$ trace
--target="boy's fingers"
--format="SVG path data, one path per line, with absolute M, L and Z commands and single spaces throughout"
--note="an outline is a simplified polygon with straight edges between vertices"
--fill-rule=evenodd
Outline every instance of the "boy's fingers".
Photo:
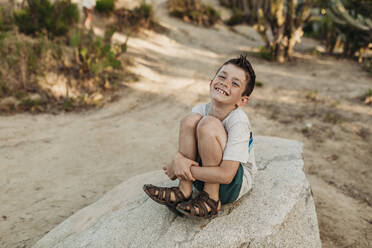
M 191 172 L 189 171 L 187 172 L 186 172 L 188 179 L 188 180 L 195 181 L 195 179 L 193 177 Z
M 194 161 L 192 161 L 191 164 L 193 166 L 199 166 L 199 163 L 198 163 Z

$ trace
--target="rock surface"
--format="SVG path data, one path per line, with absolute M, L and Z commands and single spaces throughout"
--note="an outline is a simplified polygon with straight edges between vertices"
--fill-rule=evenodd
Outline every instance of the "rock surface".
M 253 190 L 236 203 L 225 205 L 218 218 L 193 220 L 176 216 L 165 207 L 150 200 L 142 191 L 142 184 L 149 183 L 171 185 L 176 182 L 170 183 L 160 170 L 136 176 L 118 186 L 95 203 L 81 210 L 63 222 L 36 243 L 35 248 L 66 247 L 70 248 L 85 247 L 233 247 L 321 247 L 316 214 L 309 184 L 303 171 L 302 146 L 299 142 L 295 141 L 270 137 L 256 137 L 255 144 L 255 150 L 258 169 Z

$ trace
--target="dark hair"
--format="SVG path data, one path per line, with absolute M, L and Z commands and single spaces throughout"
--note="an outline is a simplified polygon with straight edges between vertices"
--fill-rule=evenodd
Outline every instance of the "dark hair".
M 256 79 L 255 73 L 249 61 L 248 61 L 246 57 L 248 55 L 240 55 L 240 57 L 238 58 L 231 59 L 227 61 L 217 70 L 216 75 L 220 71 L 223 66 L 228 64 L 232 64 L 244 70 L 246 76 L 246 80 L 247 84 L 242 96 L 250 96 L 254 88 L 255 84 L 255 77 Z

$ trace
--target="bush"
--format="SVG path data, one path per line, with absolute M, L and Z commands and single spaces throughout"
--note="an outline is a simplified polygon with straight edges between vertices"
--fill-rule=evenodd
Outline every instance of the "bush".
M 97 0 L 96 3 L 95 10 L 100 13 L 104 14 L 108 14 L 114 11 L 115 5 L 115 0 Z
M 10 13 L 8 9 L 4 8 L 4 6 L 0 6 L 0 32 L 8 31 L 12 29 L 13 27 L 13 17 Z
M 46 36 L 40 35 L 36 39 L 17 32 L 13 30 L 0 37 L 0 112 L 28 111 L 32 112 L 67 111 L 100 105 L 106 100 L 110 98 L 110 94 L 105 94 L 105 92 L 117 89 L 119 81 L 132 76 L 122 68 L 121 56 L 126 50 L 126 44 L 111 44 L 113 31 L 107 32 L 103 38 L 94 36 L 93 31 L 77 30 L 71 34 L 70 46 L 66 45 L 63 38 L 50 41 Z
M 14 20 L 20 31 L 26 34 L 30 35 L 34 35 L 38 33 L 47 32 L 49 37 L 60 36 L 66 35 L 74 23 L 78 22 L 79 18 L 79 12 L 76 4 L 72 4 L 70 0 L 65 0 L 57 1 L 53 4 L 48 0 L 28 0 L 28 7 L 18 10 L 14 12 Z
M 70 45 L 75 48 L 74 62 L 79 65 L 80 71 L 86 74 L 91 74 L 97 76 L 104 70 L 111 68 L 113 69 L 117 69 L 121 68 L 121 62 L 119 58 L 122 54 L 126 52 L 127 45 L 127 41 L 122 44 L 111 44 L 111 39 L 114 33 L 114 30 L 107 31 L 104 38 L 99 37 L 95 36 L 92 31 L 87 32 L 84 30 L 77 30 L 72 36 L 70 41 Z
M 372 74 L 372 58 L 370 57 L 371 58 L 366 58 L 363 60 L 362 67 L 364 70 Z
M 148 4 L 143 1 L 136 9 L 130 10 L 123 8 L 116 10 L 115 13 L 117 20 L 115 27 L 118 31 L 132 32 L 137 32 L 141 28 L 155 28 L 159 26 L 154 20 L 154 13 L 152 5 Z
M 3 38 L 0 49 L 0 99 L 8 97 L 12 98 L 17 103 L 18 109 L 29 110 L 33 111 L 42 107 L 48 98 L 48 94 L 43 91 L 38 83 L 38 76 L 42 75 L 48 66 L 53 66 L 54 64 L 51 60 L 51 53 L 53 45 L 47 38 L 42 36 L 37 39 L 31 39 L 25 35 L 19 34 L 15 31 L 11 31 Z M 0 111 L 4 111 L 4 106 L 0 106 Z M 15 110 L 15 106 L 12 106 L 10 110 Z M 33 95 L 38 97 L 36 98 L 29 97 Z
M 229 20 L 226 21 L 226 24 L 230 26 L 241 24 L 245 22 L 243 12 L 242 10 L 234 7 L 232 9 L 232 15 Z
M 259 49 L 259 51 L 258 56 L 263 59 L 270 61 L 273 61 L 274 59 L 272 54 L 270 48 L 264 46 L 260 46 Z
M 168 0 L 168 8 L 171 15 L 184 20 L 185 22 L 189 22 L 200 25 L 208 26 L 212 26 L 220 20 L 220 15 L 218 11 L 217 11 L 211 6 L 203 4 L 200 0 Z

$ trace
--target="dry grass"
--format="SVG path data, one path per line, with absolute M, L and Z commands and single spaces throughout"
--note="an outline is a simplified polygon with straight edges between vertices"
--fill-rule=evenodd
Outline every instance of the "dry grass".
M 212 26 L 217 23 L 220 19 L 220 13 L 213 8 L 212 6 L 203 4 L 200 0 L 168 0 L 168 9 L 171 15 L 181 19 L 186 22 L 187 22 L 208 27 Z

